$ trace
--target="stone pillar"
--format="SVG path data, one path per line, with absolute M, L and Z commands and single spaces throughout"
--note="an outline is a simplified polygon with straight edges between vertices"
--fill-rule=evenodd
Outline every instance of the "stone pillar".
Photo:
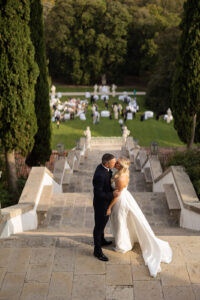
M 51 90 L 51 94 L 54 98 L 55 97 L 56 87 L 53 85 L 52 85 Z
M 114 98 L 116 94 L 116 90 L 117 86 L 114 84 L 112 84 L 112 95 Z
M 172 113 L 170 108 L 168 108 L 167 113 L 167 123 L 170 123 L 171 121 L 171 119 Z
M 96 83 L 94 86 L 94 95 L 98 94 L 97 93 L 98 85 Z
M 127 129 L 127 126 L 123 126 L 123 132 L 122 136 L 123 140 L 123 144 L 125 145 L 127 138 L 130 134 L 130 130 Z
M 86 150 L 90 150 L 91 146 L 91 133 L 90 128 L 88 125 L 85 131 L 84 130 L 84 134 L 86 137 Z

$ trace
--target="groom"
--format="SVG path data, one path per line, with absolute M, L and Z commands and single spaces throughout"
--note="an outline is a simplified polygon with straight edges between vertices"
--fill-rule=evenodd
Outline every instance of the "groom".
M 102 164 L 98 165 L 94 174 L 93 180 L 94 194 L 93 202 L 95 219 L 95 226 L 93 231 L 94 243 L 94 256 L 103 261 L 108 261 L 108 259 L 103 253 L 101 247 L 104 246 L 109 245 L 113 242 L 109 241 L 106 241 L 104 237 L 104 229 L 108 221 L 109 217 L 110 216 L 106 216 L 106 212 L 109 205 L 113 198 L 119 196 L 119 192 L 117 190 L 113 191 L 111 184 L 112 171 L 110 169 L 114 168 L 116 162 L 116 158 L 111 154 L 107 153 L 102 156 Z

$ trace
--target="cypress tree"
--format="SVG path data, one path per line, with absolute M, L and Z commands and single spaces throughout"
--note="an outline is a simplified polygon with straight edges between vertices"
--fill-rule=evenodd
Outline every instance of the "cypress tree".
M 35 140 L 34 146 L 31 153 L 27 156 L 26 163 L 31 166 L 43 164 L 49 159 L 51 152 L 51 117 L 49 101 L 49 87 L 47 75 L 47 67 L 45 49 L 44 35 L 43 22 L 43 9 L 40 0 L 31 0 L 30 28 L 31 32 L 31 37 L 33 44 L 35 48 L 35 59 L 38 65 L 40 71 L 35 88 L 35 109 L 36 113 L 38 130 L 34 138 Z
M 196 121 L 200 116 L 200 51 L 199 53 L 200 45 L 200 0 L 187 0 L 184 5 L 184 11 L 182 21 L 180 27 L 182 31 L 179 43 L 179 53 L 177 59 L 176 70 L 173 85 L 173 95 L 172 104 L 174 119 L 174 125 L 181 140 L 186 143 L 188 148 L 191 148 L 195 138 Z
M 0 140 L 5 152 L 5 156 L 7 165 L 8 181 L 9 187 L 11 191 L 16 191 L 17 187 L 17 183 L 14 151 L 20 151 L 24 156 L 31 150 L 34 144 L 34 136 L 37 130 L 36 117 L 34 107 L 34 88 L 38 74 L 38 70 L 37 65 L 34 60 L 34 49 L 30 37 L 30 30 L 29 26 L 30 16 L 30 6 L 29 1 L 21 0 L 5 0 L 1 1 L 0 20 Z

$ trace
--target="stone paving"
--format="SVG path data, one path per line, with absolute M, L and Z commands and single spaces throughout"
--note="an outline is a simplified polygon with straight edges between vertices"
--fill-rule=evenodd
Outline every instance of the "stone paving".
M 37 230 L 19 234 L 7 239 L 1 240 L 0 247 L 0 299 L 9 300 L 27 300 L 31 299 L 38 300 L 42 299 L 53 300 L 172 300 L 200 300 L 200 233 L 178 228 L 175 221 L 168 210 L 164 193 L 152 193 L 145 183 L 143 174 L 133 171 L 135 167 L 131 166 L 131 172 L 129 189 L 141 207 L 156 234 L 161 238 L 169 242 L 173 250 L 173 260 L 171 264 L 161 264 L 162 272 L 155 278 L 150 278 L 148 270 L 143 261 L 140 246 L 136 243 L 134 249 L 126 254 L 115 253 L 112 246 L 104 248 L 104 252 L 109 258 L 109 262 L 102 262 L 93 257 L 93 243 L 92 232 L 93 226 L 92 189 L 91 180 L 95 167 L 99 162 L 103 152 L 99 150 L 92 151 L 78 172 L 74 173 L 72 179 L 73 183 L 69 188 L 65 187 L 65 193 L 53 195 L 52 202 L 45 221 Z M 112 239 L 109 223 L 106 229 L 107 239 Z M 120 151 L 113 151 L 116 155 L 120 156 Z

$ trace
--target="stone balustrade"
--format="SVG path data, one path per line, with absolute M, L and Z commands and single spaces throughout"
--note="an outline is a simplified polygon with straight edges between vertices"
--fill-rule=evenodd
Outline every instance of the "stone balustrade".
M 197 196 L 189 177 L 182 166 L 172 166 L 166 170 L 163 174 L 156 178 L 153 184 L 153 192 L 164 192 L 166 185 L 172 185 L 176 193 L 179 203 L 181 211 L 180 216 L 180 222 L 179 224 L 181 227 L 196 230 L 200 230 L 200 202 Z
M 123 146 L 126 150 L 130 159 L 130 160 L 133 164 L 136 160 L 136 158 L 140 150 L 140 146 L 136 144 L 132 136 L 128 136 Z
M 195 230 L 200 230 L 200 202 L 197 196 L 189 177 L 182 166 L 172 166 L 163 173 L 161 165 L 158 156 L 148 156 L 144 150 L 140 150 L 137 155 L 135 161 L 136 166 L 136 170 L 143 172 L 147 184 L 152 184 L 153 192 L 165 192 L 168 205 L 170 212 L 178 216 L 179 224 L 182 227 Z
M 59 185 L 54 181 L 52 173 L 45 167 L 33 167 L 26 182 L 25 186 L 23 190 L 20 198 L 18 204 L 5 208 L 1 210 L 0 223 L 0 237 L 3 238 L 8 237 L 12 234 L 25 231 L 30 230 L 36 229 L 38 225 L 38 218 L 37 213 L 41 197 L 45 186 L 52 186 L 53 191 L 59 190 Z
M 152 181 L 152 182 L 156 180 L 156 178 L 158 178 L 163 173 L 159 158 L 158 157 L 158 156 L 153 155 L 148 157 L 146 153 L 146 158 L 145 163 L 143 163 L 142 170 L 142 172 L 144 172 L 145 168 L 149 168 L 151 173 Z M 144 156 L 143 159 L 144 161 Z M 141 163 L 142 165 L 142 162 Z
M 74 148 L 68 152 L 68 155 L 65 161 L 65 166 L 62 168 L 63 174 L 62 180 L 60 182 L 61 185 L 67 185 L 70 183 L 70 179 L 74 171 L 78 171 L 79 169 L 80 164 L 82 164 L 87 156 L 88 151 L 89 151 L 87 143 L 87 139 L 83 137 L 82 136 L 77 144 L 77 147 Z

